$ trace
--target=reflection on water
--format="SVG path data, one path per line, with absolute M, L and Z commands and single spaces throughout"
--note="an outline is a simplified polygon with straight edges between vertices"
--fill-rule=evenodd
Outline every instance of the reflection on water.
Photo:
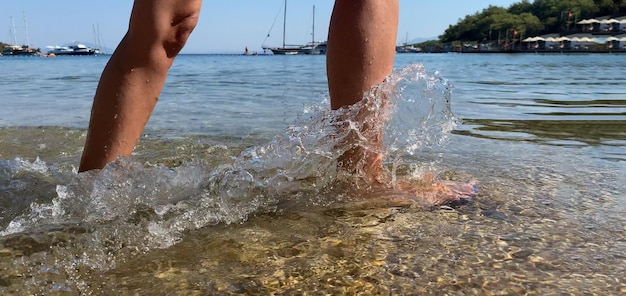
M 584 121 L 570 120 L 528 120 L 464 119 L 466 126 L 461 130 L 455 132 L 459 134 L 483 138 L 511 141 L 528 141 L 540 144 L 571 146 L 583 146 L 587 145 L 596 146 L 611 146 L 622 147 L 626 146 L 626 121 L 615 121 L 593 120 Z
M 489 68 L 475 76 L 463 75 L 453 78 L 457 90 L 455 98 L 464 97 L 455 109 L 463 114 L 464 125 L 455 131 L 455 134 L 483 139 L 585 149 L 591 147 L 599 149 L 601 153 L 594 153 L 593 157 L 611 161 L 626 161 L 626 102 L 623 97 L 626 92 L 626 80 L 621 70 L 607 72 L 604 67 L 610 67 L 624 63 L 618 56 L 608 56 L 596 55 L 574 56 L 532 55 L 519 57 L 503 56 L 478 57 L 475 61 L 469 61 L 467 66 L 477 71 L 477 65 Z
M 541 104 L 545 107 L 583 107 L 598 108 L 613 107 L 618 108 L 626 106 L 626 100 L 600 100 L 578 101 L 564 101 L 544 99 L 536 99 L 535 102 Z

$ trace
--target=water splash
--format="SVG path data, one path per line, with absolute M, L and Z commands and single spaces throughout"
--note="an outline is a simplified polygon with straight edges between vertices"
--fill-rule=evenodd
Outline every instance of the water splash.
M 431 76 L 426 73 L 422 65 L 412 65 L 401 70 L 395 75 L 399 89 L 395 101 L 395 109 L 389 122 L 385 125 L 384 134 L 385 144 L 390 154 L 388 158 L 393 159 L 407 154 L 413 155 L 419 150 L 427 148 L 440 148 L 447 142 L 450 132 L 461 123 L 452 113 L 450 101 L 453 86 L 436 72 Z
M 91 172 L 77 175 L 69 184 L 56 186 L 57 197 L 47 204 L 32 203 L 30 214 L 16 218 L 1 234 L 5 235 L 18 232 L 40 224 L 54 224 L 77 221 L 91 225 L 98 225 L 129 219 L 146 209 L 155 214 L 146 229 L 164 239 L 163 233 L 179 234 L 187 230 L 223 222 L 230 223 L 244 219 L 249 214 L 260 209 L 271 210 L 281 196 L 305 192 L 315 195 L 337 179 L 337 158 L 356 145 L 383 154 L 386 162 L 398 162 L 405 156 L 427 148 L 440 147 L 444 144 L 450 131 L 459 123 L 450 110 L 451 85 L 437 74 L 427 75 L 422 65 L 417 64 L 398 70 L 383 83 L 367 93 L 359 103 L 337 110 L 329 110 L 327 97 L 322 103 L 306 107 L 304 112 L 281 134 L 265 145 L 250 148 L 242 152 L 231 164 L 210 168 L 199 159 L 175 168 L 143 165 L 128 159 L 122 159 L 109 165 L 97 173 Z M 351 132 L 361 133 L 364 125 L 374 126 L 373 130 L 383 130 L 385 150 L 371 146 L 367 136 L 357 138 L 356 142 L 345 144 Z M 32 163 L 17 159 L 12 166 L 2 166 L 9 176 L 19 169 L 48 174 L 49 168 L 40 159 Z M 367 117 L 363 118 L 363 109 L 368 111 Z M 174 237 L 165 240 L 176 241 Z
M 386 162 L 395 166 L 399 163 L 415 163 L 404 158 L 426 149 L 441 148 L 451 130 L 459 123 L 450 110 L 451 85 L 437 74 L 427 75 L 422 65 L 412 65 L 395 72 L 382 84 L 367 93 L 359 103 L 337 110 L 329 110 L 329 101 L 327 97 L 321 103 L 308 106 L 288 128 L 265 145 L 252 147 L 244 151 L 229 164 L 213 167 L 200 158 L 173 168 L 143 164 L 129 159 L 119 159 L 98 172 L 80 173 L 56 171 L 39 160 L 32 163 L 19 159 L 9 165 L 0 163 L 0 177 L 7 180 L 19 170 L 27 170 L 33 173 L 51 175 L 74 176 L 68 180 L 64 176 L 55 189 L 55 196 L 46 201 L 34 200 L 24 214 L 16 216 L 0 233 L 0 244 L 6 248 L 29 249 L 33 241 L 26 238 L 36 237 L 37 244 L 54 248 L 55 267 L 70 270 L 78 264 L 97 270 L 113 268 L 116 262 L 130 255 L 173 245 L 181 239 L 185 232 L 219 223 L 232 223 L 244 221 L 251 213 L 276 210 L 280 201 L 284 199 L 318 200 L 329 192 L 336 192 L 340 172 L 337 168 L 337 158 L 356 146 L 382 154 Z M 370 135 L 351 136 L 363 132 L 365 125 L 384 132 L 383 147 L 370 144 Z M 73 233 L 69 238 L 59 240 L 59 233 Z

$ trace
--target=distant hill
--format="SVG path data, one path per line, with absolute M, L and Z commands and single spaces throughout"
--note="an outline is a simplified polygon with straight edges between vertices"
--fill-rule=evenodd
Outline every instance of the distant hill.
M 427 41 L 433 40 L 437 40 L 440 38 L 436 37 L 431 37 L 427 38 L 419 37 L 421 38 L 416 38 L 408 41 L 408 44 L 414 44 L 421 43 Z

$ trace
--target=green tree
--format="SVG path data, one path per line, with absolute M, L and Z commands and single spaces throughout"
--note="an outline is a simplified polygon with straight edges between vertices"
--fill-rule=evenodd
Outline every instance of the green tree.
M 600 14 L 605 14 L 610 15 L 619 13 L 619 3 L 617 4 L 612 0 L 598 0 L 600 1 L 596 1 L 599 11 Z
M 520 2 L 512 4 L 508 9 L 508 12 L 514 14 L 531 13 L 532 15 L 533 4 L 531 4 L 529 0 L 524 0 Z
M 440 38 L 442 42 L 462 41 L 465 42 L 481 42 L 492 41 L 499 36 L 516 31 L 520 34 L 535 33 L 543 30 L 543 24 L 537 17 L 527 12 L 522 13 L 518 15 L 508 12 L 505 8 L 494 6 L 490 6 L 481 12 L 468 16 L 455 25 L 451 25 Z
M 523 0 L 506 8 L 495 6 L 490 6 L 480 11 L 458 20 L 458 22 L 449 26 L 440 37 L 440 41 L 446 43 L 459 41 L 464 42 L 477 42 L 492 41 L 504 33 L 514 31 L 525 36 L 552 33 L 561 33 L 572 32 L 576 27 L 576 22 L 584 19 L 606 15 L 619 16 L 626 13 L 626 0 L 533 0 Z
M 506 17 L 508 14 L 505 8 L 494 6 L 490 6 L 481 12 L 478 12 L 473 15 L 469 15 L 462 19 L 455 25 L 450 25 L 449 27 L 440 38 L 441 42 L 462 41 L 482 41 L 489 40 L 492 32 L 501 29 L 499 23 L 495 24 L 494 20 L 500 20 Z
M 539 18 L 532 14 L 527 12 L 519 15 L 518 18 L 518 26 L 522 31 L 523 35 L 528 35 L 533 34 L 538 35 L 542 33 L 544 29 L 544 25 Z
M 534 0 L 532 13 L 543 21 L 546 30 L 553 32 L 559 32 L 563 31 L 567 28 L 568 24 L 572 25 L 574 21 L 595 16 L 599 10 L 594 0 Z

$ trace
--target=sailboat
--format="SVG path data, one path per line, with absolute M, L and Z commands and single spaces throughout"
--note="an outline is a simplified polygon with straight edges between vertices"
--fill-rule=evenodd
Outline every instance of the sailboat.
M 261 47 L 265 50 L 270 50 L 273 54 L 278 55 L 294 55 L 302 53 L 302 48 L 305 46 L 297 45 L 287 45 L 285 40 L 286 30 L 287 3 L 287 0 L 285 0 L 284 3 L 283 27 L 283 32 L 282 47 L 268 47 L 264 45 Z M 266 36 L 269 37 L 269 34 Z
M 315 41 L 315 4 L 313 7 L 313 14 L 312 37 L 312 41 L 308 44 L 307 45 L 302 47 L 301 50 L 302 53 L 307 54 L 315 55 L 322 54 L 326 54 L 327 42 L 325 41 L 323 42 Z
M 10 17 L 11 21 L 10 33 L 11 37 L 12 44 L 2 50 L 1 55 L 8 56 L 32 56 L 41 55 L 41 49 L 31 48 L 29 44 L 30 42 L 28 32 L 28 28 L 26 19 L 26 15 L 24 13 L 24 22 L 26 37 L 26 45 L 17 45 L 15 26 L 13 17 Z
M 73 41 L 69 44 L 62 46 L 54 45 L 56 46 L 45 46 L 49 49 L 47 53 L 47 57 L 62 56 L 89 56 L 107 54 L 101 50 L 102 44 L 100 35 L 99 26 L 92 25 L 94 37 L 95 46 L 89 46 L 85 44 L 78 41 Z
M 105 55 L 106 53 L 105 47 L 100 33 L 99 24 L 93 24 L 92 26 L 94 37 L 94 42 L 95 46 L 94 50 L 96 55 Z
M 422 52 L 422 49 L 418 47 L 408 44 L 408 33 L 407 33 L 404 44 L 399 46 L 396 46 L 396 52 L 399 53 L 418 53 Z

